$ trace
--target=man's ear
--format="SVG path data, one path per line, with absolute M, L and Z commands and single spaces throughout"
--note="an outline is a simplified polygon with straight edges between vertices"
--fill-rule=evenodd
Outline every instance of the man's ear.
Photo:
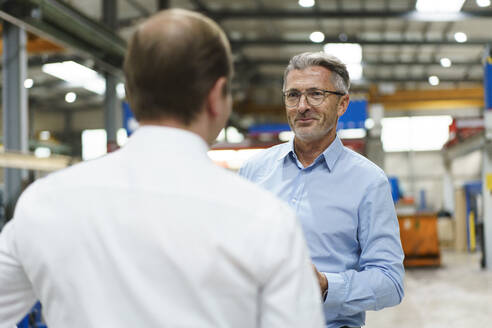
M 220 114 L 225 102 L 227 101 L 226 93 L 225 92 L 225 88 L 227 88 L 227 77 L 220 77 L 215 83 L 211 89 L 207 97 L 207 111 L 214 117 Z
M 343 96 L 342 95 L 338 103 L 337 107 L 337 111 L 338 117 L 340 117 L 344 114 L 348 107 L 350 99 L 348 94 L 347 94 Z

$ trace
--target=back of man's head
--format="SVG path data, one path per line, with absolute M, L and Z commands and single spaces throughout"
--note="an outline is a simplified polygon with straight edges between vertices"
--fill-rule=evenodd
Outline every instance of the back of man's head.
M 216 23 L 201 14 L 181 9 L 170 9 L 158 13 L 139 26 L 130 41 L 124 64 L 124 69 L 126 80 L 127 97 L 137 120 L 153 121 L 165 118 L 175 118 L 187 126 L 191 123 L 200 111 L 209 92 L 219 77 L 226 77 L 230 81 L 233 72 L 230 46 L 225 34 Z

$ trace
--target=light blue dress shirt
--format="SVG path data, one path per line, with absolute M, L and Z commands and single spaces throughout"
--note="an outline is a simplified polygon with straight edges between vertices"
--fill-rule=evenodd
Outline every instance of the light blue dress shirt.
M 328 294 L 324 304 L 326 327 L 335 328 L 343 326 L 361 326 L 365 324 L 365 310 L 376 310 L 399 304 L 403 297 L 404 258 L 399 235 L 399 227 L 388 181 L 383 171 L 369 160 L 344 146 L 338 136 L 330 146 L 309 166 L 304 168 L 297 158 L 293 148 L 293 141 L 272 147 L 256 155 L 241 168 L 240 175 L 262 186 L 284 200 L 295 210 L 303 228 L 312 259 L 318 270 L 326 275 L 329 285 Z

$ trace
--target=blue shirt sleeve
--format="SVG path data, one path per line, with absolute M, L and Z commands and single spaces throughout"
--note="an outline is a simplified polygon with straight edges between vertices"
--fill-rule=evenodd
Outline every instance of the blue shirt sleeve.
M 361 251 L 358 270 L 350 270 L 338 273 L 325 273 L 329 283 L 328 294 L 324 304 L 326 312 L 336 313 L 344 315 L 351 315 L 368 310 L 377 310 L 399 304 L 404 296 L 403 287 L 404 268 L 402 263 L 403 259 L 403 254 L 399 234 L 399 227 L 387 179 L 381 179 L 369 187 L 359 207 L 359 228 L 358 235 Z

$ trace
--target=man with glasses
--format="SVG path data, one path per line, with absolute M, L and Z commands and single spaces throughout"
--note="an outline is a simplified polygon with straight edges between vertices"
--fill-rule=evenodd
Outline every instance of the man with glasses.
M 403 297 L 403 253 L 399 236 L 399 229 L 388 181 L 383 171 L 364 157 L 344 147 L 336 132 L 338 118 L 346 112 L 349 102 L 349 75 L 345 65 L 335 57 L 321 52 L 317 53 L 303 53 L 292 58 L 284 73 L 283 96 L 288 122 L 296 137 L 291 142 L 275 146 L 258 154 L 246 163 L 240 170 L 241 175 L 271 191 L 289 204 L 296 212 L 301 222 L 309 247 L 322 294 L 327 327 L 333 328 L 346 327 L 359 327 L 365 324 L 365 310 L 376 310 L 399 304 Z

